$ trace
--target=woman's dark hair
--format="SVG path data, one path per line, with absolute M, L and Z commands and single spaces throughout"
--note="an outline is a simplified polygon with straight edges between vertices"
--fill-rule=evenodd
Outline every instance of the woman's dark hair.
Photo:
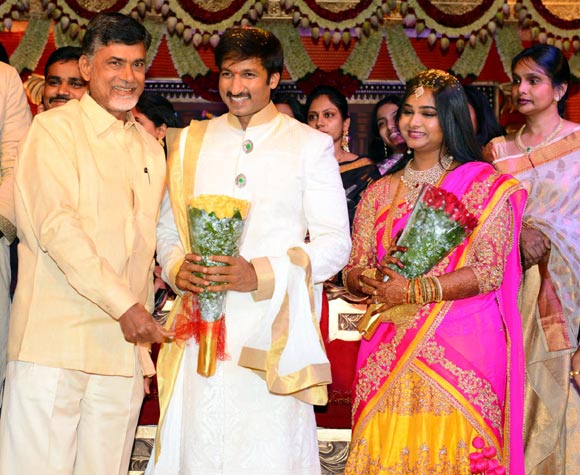
M 467 104 L 467 99 L 464 91 L 458 80 L 450 74 L 440 70 L 431 69 L 422 72 L 407 82 L 405 92 L 397 116 L 397 121 L 399 121 L 405 102 L 410 95 L 420 91 L 420 88 L 428 88 L 432 90 L 435 101 L 435 105 L 443 137 L 441 148 L 446 150 L 446 153 L 452 155 L 457 162 L 464 163 L 475 161 L 483 161 L 482 151 L 475 136 Z M 403 168 L 412 157 L 412 153 L 408 153 L 387 173 L 392 173 Z
M 475 113 L 477 124 L 476 131 L 476 137 L 478 142 L 482 148 L 491 140 L 496 137 L 501 136 L 506 134 L 505 130 L 499 122 L 484 93 L 473 85 L 465 85 L 464 89 L 468 102 L 472 107 Z
M 305 104 L 306 120 L 308 120 L 308 113 L 313 101 L 319 97 L 323 96 L 327 96 L 332 104 L 338 109 L 344 122 L 349 117 L 348 108 L 348 103 L 346 97 L 334 87 L 326 85 L 317 85 L 308 96 Z
M 272 33 L 266 30 L 258 28 L 240 27 L 227 28 L 221 36 L 214 53 L 215 63 L 220 70 L 224 60 L 233 60 L 237 62 L 253 58 L 259 59 L 262 65 L 267 71 L 269 81 L 272 74 L 277 73 L 282 74 L 284 63 L 284 59 L 282 45 L 276 36 Z
M 175 111 L 173 106 L 169 100 L 158 94 L 147 92 L 141 94 L 136 105 L 137 110 L 143 114 L 158 127 L 164 124 L 168 127 L 180 127 L 180 122 Z
M 289 106 L 293 114 L 295 119 L 301 122 L 305 123 L 305 116 L 304 107 L 298 100 L 295 96 L 288 94 L 276 94 L 273 98 L 273 104 L 285 104 Z
M 399 107 L 402 96 L 398 94 L 390 94 L 385 96 L 374 105 L 371 115 L 371 122 L 369 136 L 368 156 L 377 163 L 381 162 L 387 158 L 392 154 L 392 150 L 386 145 L 380 135 L 376 116 L 377 118 L 378 109 L 385 104 L 392 104 Z
M 524 61 L 532 61 L 542 68 L 545 73 L 551 80 L 553 86 L 559 86 L 563 84 L 568 84 L 570 79 L 570 68 L 567 60 L 562 51 L 554 46 L 545 44 L 538 44 L 523 50 L 513 58 L 511 67 L 512 73 L 519 62 Z M 563 116 L 565 109 L 565 102 L 568 96 L 568 88 L 565 93 L 558 103 L 558 113 Z

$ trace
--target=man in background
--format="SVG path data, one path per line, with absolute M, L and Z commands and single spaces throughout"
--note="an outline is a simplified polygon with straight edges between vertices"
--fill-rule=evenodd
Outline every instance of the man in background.
M 10 243 L 15 239 L 16 234 L 13 189 L 13 172 L 16 162 L 18 145 L 25 137 L 31 122 L 31 114 L 21 80 L 16 70 L 4 62 L 0 62 L 0 399 L 2 395 L 5 374 L 7 338 L 10 307 L 10 285 L 11 279 L 10 256 Z
M 39 106 L 38 112 L 51 109 L 65 104 L 71 99 L 80 99 L 88 89 L 88 84 L 81 75 L 78 63 L 81 53 L 81 47 L 66 46 L 57 49 L 50 55 L 46 63 L 44 73 L 45 77 L 45 81 L 42 98 L 42 102 Z

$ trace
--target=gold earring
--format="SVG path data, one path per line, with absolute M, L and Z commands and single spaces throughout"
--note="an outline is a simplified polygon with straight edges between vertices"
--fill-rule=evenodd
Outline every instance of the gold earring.
M 350 152 L 349 145 L 349 138 L 348 131 L 344 130 L 342 135 L 341 144 L 341 148 L 346 152 Z
M 157 138 L 158 143 L 163 147 L 164 145 L 164 138 Z

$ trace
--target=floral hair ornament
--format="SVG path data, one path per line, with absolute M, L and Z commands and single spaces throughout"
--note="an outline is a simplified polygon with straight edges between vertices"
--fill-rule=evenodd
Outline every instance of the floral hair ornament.
M 415 96 L 418 98 L 424 94 L 424 88 L 428 88 L 432 90 L 440 90 L 448 87 L 460 90 L 462 86 L 456 77 L 442 70 L 436 69 L 430 69 L 420 72 L 412 81 L 416 84 L 416 88 L 414 92 Z

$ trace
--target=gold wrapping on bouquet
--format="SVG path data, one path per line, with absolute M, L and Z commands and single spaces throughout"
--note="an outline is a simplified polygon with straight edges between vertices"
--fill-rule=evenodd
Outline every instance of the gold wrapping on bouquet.
M 405 304 L 393 307 L 387 310 L 380 312 L 379 309 L 383 306 L 382 302 L 378 304 L 370 304 L 368 307 L 366 312 L 360 320 L 357 326 L 358 330 L 366 340 L 371 340 L 381 322 L 391 322 L 396 325 L 400 325 L 408 322 L 415 316 L 420 306 L 413 304 Z
M 223 319 L 212 322 L 202 322 L 204 329 L 199 336 L 199 347 L 197 369 L 197 373 L 206 377 L 212 376 L 216 372 L 217 351 L 217 347 Z

